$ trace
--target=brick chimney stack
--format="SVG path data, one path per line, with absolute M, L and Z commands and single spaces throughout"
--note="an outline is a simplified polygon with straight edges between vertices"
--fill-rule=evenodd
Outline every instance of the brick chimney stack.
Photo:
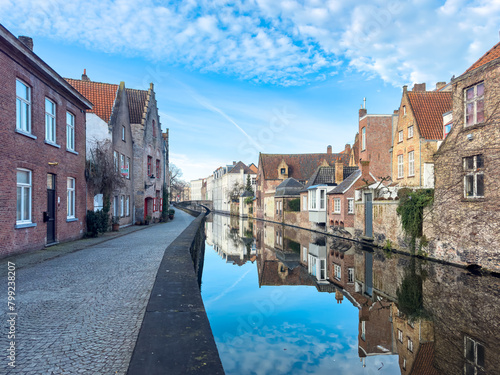
M 327 154 L 332 154 L 332 147 L 333 146 L 329 145 L 327 147 Z
M 343 170 L 344 166 L 342 160 L 337 160 L 335 163 L 335 183 L 340 184 L 343 180 Z
M 369 177 L 369 169 L 370 171 L 369 164 L 371 162 L 367 161 L 361 161 L 361 178 L 363 178 L 368 179 Z
M 33 51 L 33 40 L 31 37 L 25 36 L 19 36 L 18 39 L 21 43 L 23 43 L 26 47 L 32 51 Z
M 364 117 L 367 113 L 367 112 L 366 108 L 363 108 L 359 109 L 359 118 L 360 118 Z
M 90 81 L 89 77 L 86 74 L 86 69 L 84 69 L 84 71 L 81 77 L 81 80 L 84 81 Z
M 426 90 L 426 83 L 423 83 L 419 84 L 415 84 L 413 87 L 412 91 L 415 92 L 425 92 Z

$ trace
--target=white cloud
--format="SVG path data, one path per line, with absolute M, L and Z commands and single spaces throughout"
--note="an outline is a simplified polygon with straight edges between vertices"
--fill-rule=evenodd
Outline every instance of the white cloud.
M 386 82 L 397 85 L 414 81 L 447 81 L 452 74 L 460 74 L 496 42 L 500 20 L 500 2 L 493 0 L 467 2 L 463 0 L 448 0 L 444 3 L 416 0 L 397 2 L 388 0 L 358 1 L 355 6 L 346 7 L 340 0 L 258 0 L 246 2 L 231 2 L 224 0 L 187 1 L 177 4 L 162 5 L 155 1 L 107 0 L 76 1 L 54 0 L 40 1 L 20 0 L 1 2 L 2 24 L 24 30 L 34 36 L 38 34 L 81 43 L 88 47 L 109 52 L 123 52 L 207 72 L 217 72 L 252 81 L 286 86 L 299 85 L 324 79 L 346 67 L 365 73 L 367 78 L 379 76 Z

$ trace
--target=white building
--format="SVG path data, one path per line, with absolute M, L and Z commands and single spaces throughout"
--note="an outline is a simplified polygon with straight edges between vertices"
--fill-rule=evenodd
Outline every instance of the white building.
M 233 165 L 229 165 L 224 167 L 220 167 L 214 172 L 213 179 L 213 183 L 212 198 L 214 211 L 224 212 L 229 213 L 231 204 L 230 193 L 238 184 L 244 188 L 246 186 L 247 176 L 250 176 L 250 181 L 255 183 L 256 173 L 240 161 L 239 163 L 233 162 Z M 255 193 L 256 185 L 252 184 L 253 190 Z
M 190 199 L 193 201 L 200 201 L 205 199 L 205 198 L 202 194 L 202 188 L 204 183 L 206 179 L 202 178 L 204 179 L 199 179 L 190 181 L 191 193 Z

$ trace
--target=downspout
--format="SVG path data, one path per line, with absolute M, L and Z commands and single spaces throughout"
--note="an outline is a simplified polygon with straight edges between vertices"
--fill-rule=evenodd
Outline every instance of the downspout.
M 419 184 L 421 188 L 422 186 L 422 155 L 421 151 L 422 139 L 423 138 L 419 137 Z

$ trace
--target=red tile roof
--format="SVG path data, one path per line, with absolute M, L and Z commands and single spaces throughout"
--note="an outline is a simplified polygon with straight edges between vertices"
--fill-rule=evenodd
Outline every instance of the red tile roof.
M 254 172 L 247 166 L 242 162 L 240 161 L 237 163 L 236 163 L 228 173 L 234 173 L 232 174 L 240 173 L 240 169 L 244 171 L 244 174 L 253 174 Z
M 258 172 L 258 167 L 253 163 L 249 165 L 249 167 L 256 175 Z
M 87 112 L 94 113 L 107 123 L 109 123 L 119 85 L 104 83 L 71 79 L 66 78 L 65 80 L 70 84 L 88 100 L 93 104 L 93 108 Z
M 322 153 L 320 154 L 261 154 L 259 168 L 262 168 L 264 175 L 264 179 L 278 179 L 278 168 L 282 160 L 284 160 L 288 167 L 288 177 L 292 177 L 299 181 L 304 181 L 310 178 L 317 168 L 322 164 L 324 160 L 332 167 L 336 161 L 342 161 L 346 167 L 349 163 L 349 157 L 346 153 L 342 154 L 332 154 Z
M 468 69 L 465 71 L 468 72 L 475 69 L 480 67 L 498 58 L 500 58 L 500 43 L 497 43 L 496 45 L 487 52 Z
M 141 124 L 143 115 L 145 111 L 145 108 L 147 99 L 148 91 L 146 90 L 126 89 L 127 96 L 128 100 L 130 120 L 130 124 Z
M 411 91 L 407 93 L 410 104 L 415 117 L 420 134 L 423 138 L 433 140 L 439 140 L 443 139 L 443 114 L 452 110 L 452 93 L 450 92 Z
M 412 369 L 410 375 L 438 375 L 438 372 L 433 365 L 434 357 L 434 344 L 435 343 L 431 342 L 420 344 L 420 348 L 416 358 Z

